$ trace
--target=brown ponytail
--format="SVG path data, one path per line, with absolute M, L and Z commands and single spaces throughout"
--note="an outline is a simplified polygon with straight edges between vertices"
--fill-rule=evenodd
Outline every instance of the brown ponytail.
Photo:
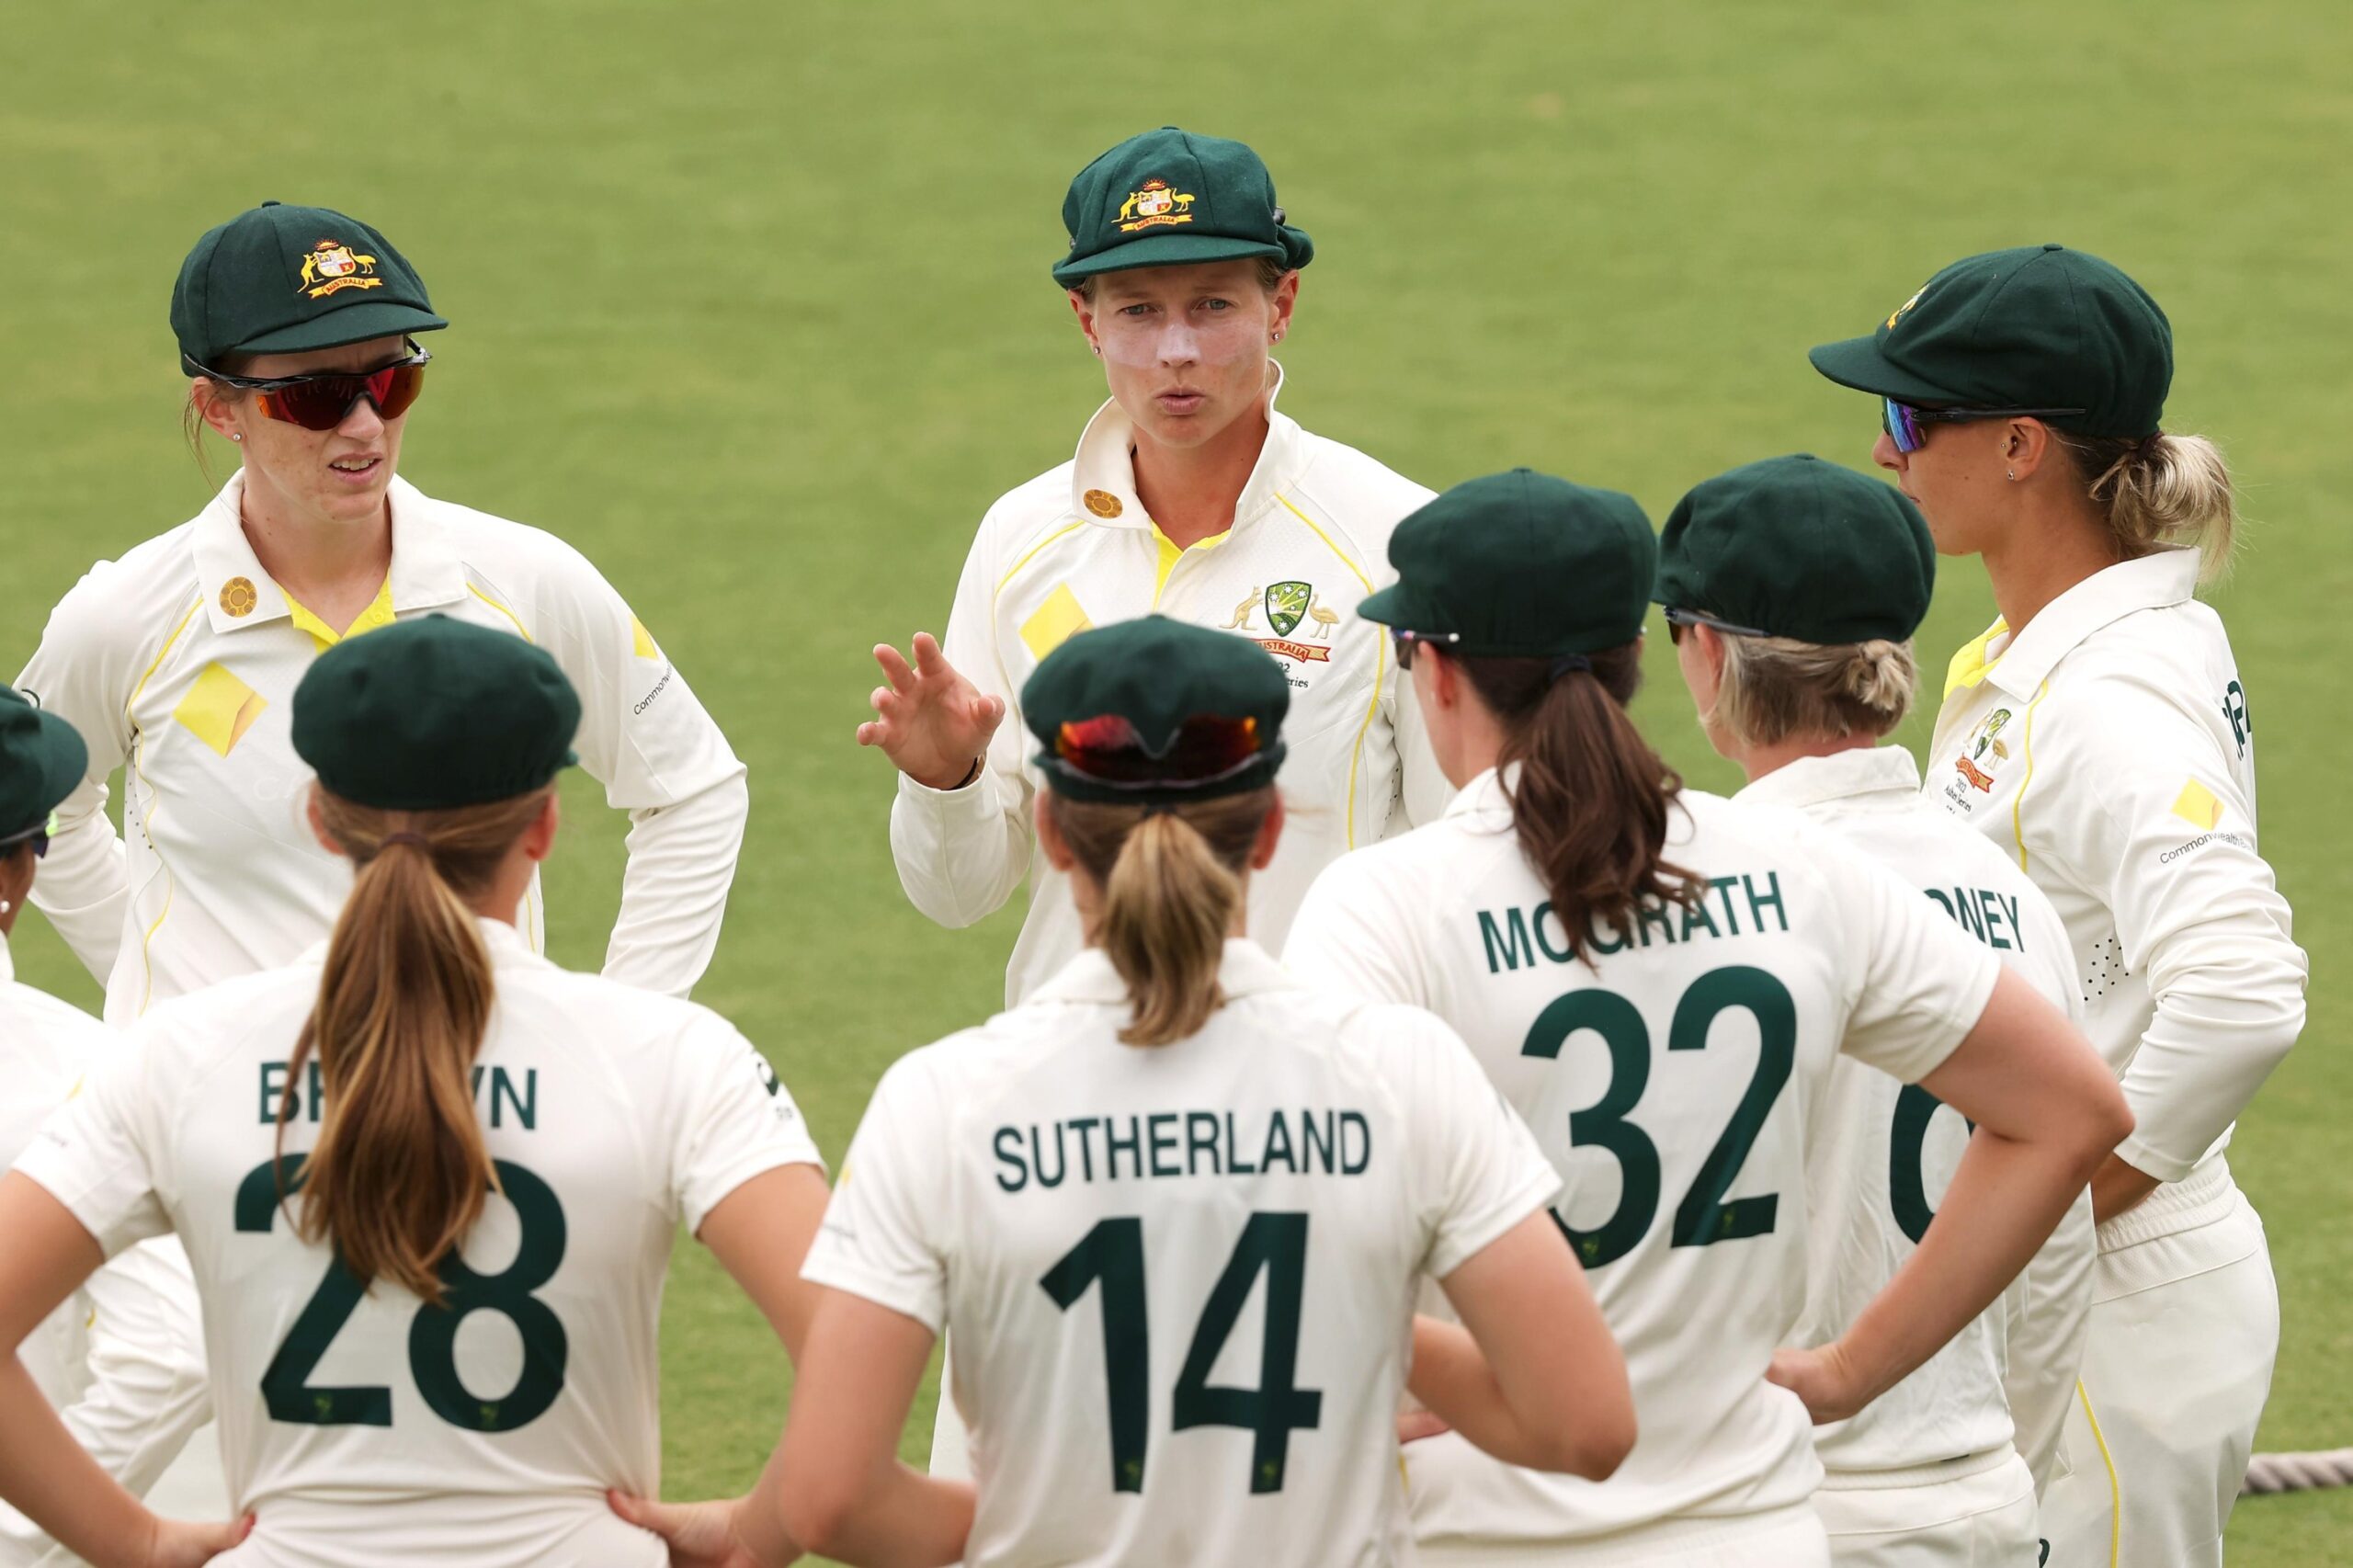
M 1218 982 L 1224 943 L 1243 905 L 1245 869 L 1276 797 L 1268 789 L 1176 807 L 1144 809 L 1048 797 L 1054 824 L 1080 867 L 1103 891 L 1094 937 L 1129 988 L 1134 1015 L 1119 1038 L 1128 1045 L 1162 1046 L 1197 1034 L 1224 1000 Z
M 330 937 L 317 1003 L 298 1040 L 278 1118 L 280 1149 L 305 1063 L 316 1053 L 324 1103 L 318 1137 L 302 1168 L 298 1231 L 307 1241 L 331 1240 L 346 1267 L 364 1284 L 384 1277 L 435 1303 L 443 1296 L 437 1266 L 468 1233 L 496 1180 L 473 1101 L 472 1065 L 485 1034 L 494 994 L 490 958 L 467 900 L 487 888 L 516 841 L 546 807 L 546 790 L 474 807 L 399 813 L 358 805 L 320 788 L 314 796 L 324 830 L 356 863 L 355 883 Z
M 2202 552 L 2200 580 L 2213 580 L 2228 567 L 2237 521 L 2232 481 L 2221 450 L 2204 437 L 2157 432 L 2143 438 L 2062 436 L 2082 484 L 2103 514 L 2120 555 L 2129 560 L 2170 548 L 2195 547 Z
M 1683 782 L 1642 736 L 1624 709 L 1641 684 L 1640 643 L 1634 642 L 1590 654 L 1591 668 L 1553 676 L 1552 661 L 1543 658 L 1457 657 L 1454 662 L 1507 733 L 1501 760 L 1519 767 L 1510 794 L 1515 827 L 1522 851 L 1541 880 L 1574 952 L 1589 964 L 1588 937 L 1605 925 L 1631 931 L 1640 903 L 1652 899 L 1685 905 L 1694 904 L 1709 887 L 1705 880 L 1662 858 L 1668 818 Z

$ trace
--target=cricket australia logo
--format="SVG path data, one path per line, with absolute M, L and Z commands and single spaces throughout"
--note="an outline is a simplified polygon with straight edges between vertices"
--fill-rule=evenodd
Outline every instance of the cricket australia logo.
M 1313 597 L 1313 590 L 1309 583 L 1295 580 L 1277 583 L 1266 590 L 1264 601 L 1269 628 L 1277 637 L 1288 637 L 1306 617 Z
M 322 238 L 302 259 L 297 291 L 315 301 L 347 289 L 369 290 L 382 287 L 383 279 L 373 276 L 379 258 L 369 255 L 356 254 L 339 239 Z

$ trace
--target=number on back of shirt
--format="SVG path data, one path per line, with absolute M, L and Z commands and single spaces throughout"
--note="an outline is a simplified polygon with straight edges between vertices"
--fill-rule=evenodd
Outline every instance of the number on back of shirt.
M 1723 1200 L 1792 1071 L 1796 1040 L 1795 1006 L 1786 987 L 1768 971 L 1745 965 L 1711 971 L 1695 981 L 1677 1005 L 1669 1028 L 1668 1051 L 1704 1050 L 1714 1019 L 1733 1007 L 1748 1011 L 1758 1028 L 1760 1055 L 1753 1076 L 1732 1117 L 1676 1208 L 1671 1245 L 1699 1247 L 1772 1233 L 1778 1220 L 1778 1193 Z M 1618 993 L 1583 988 L 1560 996 L 1539 1014 L 1523 1043 L 1522 1055 L 1557 1059 L 1565 1042 L 1581 1029 L 1595 1032 L 1609 1052 L 1610 1076 L 1599 1101 L 1568 1118 L 1572 1145 L 1604 1148 L 1617 1160 L 1623 1178 L 1619 1203 L 1599 1226 L 1584 1231 L 1553 1215 L 1586 1268 L 1599 1267 L 1623 1257 L 1642 1240 L 1655 1219 L 1661 1196 L 1661 1162 L 1657 1145 L 1632 1117 L 1647 1085 L 1652 1062 L 1651 1034 L 1637 1006 Z
M 495 1161 L 501 1189 L 516 1210 L 521 1233 L 516 1257 L 504 1271 L 479 1275 L 452 1249 L 437 1267 L 445 1293 L 440 1306 L 420 1304 L 409 1329 L 407 1359 L 419 1395 L 443 1420 L 466 1430 L 489 1433 L 517 1430 L 545 1414 L 563 1390 L 569 1339 L 554 1312 L 532 1293 L 551 1280 L 563 1258 L 568 1234 L 562 1204 L 542 1178 L 521 1165 Z M 260 1386 L 272 1421 L 315 1426 L 392 1426 L 392 1392 L 387 1386 L 316 1386 L 309 1381 L 366 1292 L 338 1255 L 267 1367 Z M 522 1340 L 522 1366 L 514 1387 L 490 1399 L 467 1387 L 456 1366 L 456 1341 L 460 1324 L 476 1312 L 493 1312 L 510 1321 Z M 236 1231 L 267 1234 L 287 1196 L 299 1190 L 306 1156 L 296 1153 L 260 1165 L 241 1182 L 233 1202 Z
M 1204 1307 L 1171 1397 L 1172 1429 L 1179 1432 L 1203 1426 L 1233 1426 L 1254 1433 L 1250 1491 L 1260 1494 L 1282 1490 L 1290 1431 L 1319 1426 L 1322 1393 L 1294 1386 L 1310 1218 L 1304 1211 L 1252 1213 Z M 1145 1476 L 1152 1392 L 1142 1220 L 1122 1216 L 1100 1221 L 1038 1283 L 1065 1313 L 1098 1284 L 1114 1491 L 1142 1492 Z M 1207 1381 L 1262 1272 L 1267 1283 L 1258 1385 L 1254 1389 L 1211 1384 Z

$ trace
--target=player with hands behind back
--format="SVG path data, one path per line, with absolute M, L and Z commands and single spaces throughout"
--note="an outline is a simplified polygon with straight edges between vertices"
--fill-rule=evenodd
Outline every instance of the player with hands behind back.
M 1286 960 L 1338 993 L 1426 1006 L 1458 1028 L 1550 1154 L 1565 1186 L 1554 1210 L 1627 1357 L 1643 1437 L 1607 1486 L 1513 1468 L 1442 1434 L 1406 1450 L 1421 1562 L 1446 1565 L 1553 1562 L 1574 1547 L 1612 1564 L 1793 1568 L 1829 1562 L 1810 1497 L 1821 1475 L 1809 1423 L 1847 1417 L 1916 1368 L 2009 1283 L 2130 1122 L 2107 1074 L 2063 1016 L 1902 881 L 1797 816 L 1683 790 L 1624 711 L 1635 687 L 1658 542 L 1632 498 L 1519 470 L 1459 484 L 1399 526 L 1391 546 L 1400 582 L 1366 601 L 1361 613 L 1388 626 L 1415 685 L 1438 763 L 1461 790 L 1442 822 L 1339 860 L 1319 879 L 1291 931 Z M 1936 1092 L 1985 1129 L 1953 1178 L 1942 1223 L 1845 1334 L 1819 1350 L 1779 1354 L 1805 1304 L 1806 1159 L 1813 1102 L 1840 1051 Z
M 563 1562 L 655 1568 L 664 1544 L 611 1515 L 603 1488 L 658 1489 L 657 1329 L 661 1287 L 676 1225 L 684 1219 L 796 1346 L 813 1294 L 796 1273 L 826 1196 L 819 1158 L 790 1097 L 745 1040 L 707 1009 L 599 977 L 566 973 L 533 953 L 511 922 L 557 831 L 554 785 L 581 722 L 581 701 L 551 655 L 510 633 L 427 616 L 336 644 L 309 667 L 293 697 L 292 747 L 317 774 L 308 814 L 321 845 L 356 865 L 351 892 L 326 944 L 300 961 L 158 1006 L 0 1183 L 0 1344 L 12 1347 L 108 1254 L 170 1229 L 194 1263 L 232 1495 L 256 1524 L 220 1562 L 239 1568 L 342 1567 L 404 1561 L 501 1568 Z M 166 1531 L 73 1443 L 12 1356 L 0 1371 L 0 1494 L 93 1564 L 147 1562 Z
M 726 1509 L 735 1542 L 771 1564 L 800 1545 L 853 1563 L 1373 1565 L 1411 1561 L 1393 1413 L 1409 1371 L 1414 1393 L 1467 1437 L 1515 1463 L 1599 1480 L 1614 1470 L 1634 1437 L 1623 1364 L 1546 1209 L 1558 1177 L 1453 1033 L 1421 1010 L 1312 994 L 1245 935 L 1248 882 L 1277 853 L 1285 812 L 1274 788 L 1291 691 L 1275 662 L 1242 638 L 1154 617 L 1076 634 L 1046 658 L 1022 691 L 1022 718 L 1040 744 L 1039 841 L 1074 890 L 1089 944 L 1025 1005 L 898 1061 L 876 1089 L 804 1272 L 824 1286 L 782 1443 L 753 1494 Z M 972 1430 L 975 1483 L 920 1476 L 895 1462 L 896 1443 L 938 1334 L 952 1326 L 958 1347 L 950 1392 Z M 1467 1328 L 1412 1317 L 1417 1280 L 1434 1275 Z M 666 1517 L 690 1559 L 722 1538 L 705 1510 Z

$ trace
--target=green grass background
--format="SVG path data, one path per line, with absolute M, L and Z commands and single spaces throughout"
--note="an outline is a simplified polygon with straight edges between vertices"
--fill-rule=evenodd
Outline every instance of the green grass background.
M 1120 136 L 1172 120 L 1251 140 L 1320 248 L 1286 352 L 1290 413 L 1433 486 L 1522 461 L 1633 492 L 1659 517 L 1688 484 L 1739 461 L 1800 449 L 1865 465 L 1874 412 L 1812 375 L 1806 346 L 1867 328 L 1949 258 L 2055 237 L 2124 263 L 2168 306 L 2180 340 L 2168 425 L 2224 441 L 2253 518 L 2235 577 L 2214 597 L 2232 624 L 2261 747 L 2265 840 L 2316 963 L 2306 1041 L 2245 1119 L 2233 1164 L 2270 1225 L 2286 1321 L 2265 1447 L 2353 1444 L 2353 1269 L 2344 1130 L 2353 997 L 2331 961 L 2348 939 L 2343 679 L 2353 566 L 2340 508 L 2353 481 L 2350 12 L 2334 2 L 2205 4 L 1561 3 L 1019 7 L 927 0 L 628 5 L 580 0 L 278 10 L 139 0 L 102 7 L 7 1 L 0 9 L 0 517 L 14 611 L 0 620 L 0 665 L 15 670 L 77 573 L 194 513 L 207 491 L 181 441 L 167 288 L 198 232 L 264 197 L 343 207 L 392 234 L 453 323 L 409 432 L 404 471 L 429 492 L 554 529 L 586 549 L 676 658 L 750 765 L 755 814 L 719 960 L 699 994 L 763 1043 L 836 1158 L 887 1062 L 994 1006 L 1018 910 L 961 933 L 934 928 L 903 902 L 887 854 L 888 765 L 853 746 L 877 641 L 939 626 L 976 520 L 995 494 L 1065 458 L 1101 384 L 1047 275 L 1067 176 Z M 736 1489 L 756 1473 L 785 1408 L 789 1372 L 755 1315 L 697 1249 L 683 1248 L 665 1320 L 665 1453 L 672 1496 Z M 593 967 L 616 902 L 620 824 L 579 787 L 549 897 L 557 955 Z M 2232 1524 L 2234 1562 L 2286 1566 L 2347 1561 L 2353 1492 L 2249 1502 Z M 1696 781 L 1723 788 L 1662 656 L 1642 718 Z M 1981 577 L 1949 570 L 1920 646 L 1930 667 L 1991 616 Z M 36 919 L 17 942 L 24 975 L 85 1003 L 97 993 Z

